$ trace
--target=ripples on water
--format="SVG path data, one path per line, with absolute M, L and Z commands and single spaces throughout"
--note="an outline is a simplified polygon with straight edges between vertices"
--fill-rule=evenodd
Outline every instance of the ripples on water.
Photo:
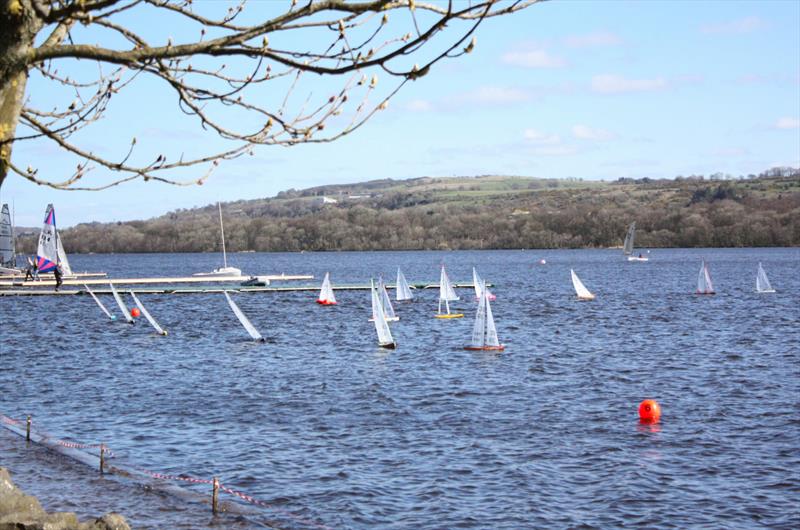
M 316 306 L 316 292 L 240 294 L 234 298 L 267 339 L 267 344 L 251 343 L 220 294 L 139 295 L 170 336 L 154 336 L 144 320 L 133 326 L 108 322 L 88 296 L 0 298 L 0 412 L 18 418 L 30 413 L 51 435 L 110 445 L 121 462 L 166 473 L 220 479 L 277 507 L 256 518 L 211 517 L 206 507 L 155 494 L 119 477 L 100 477 L 91 470 L 0 430 L 0 464 L 11 468 L 17 482 L 51 508 L 89 514 L 119 510 L 138 528 L 246 528 L 266 522 L 282 528 L 308 528 L 301 518 L 334 528 L 690 527 L 800 527 L 800 434 L 799 257 L 798 249 L 746 249 L 742 250 L 656 250 L 648 263 L 623 263 L 618 251 L 423 252 L 238 254 L 231 263 L 250 273 L 331 273 L 333 283 L 364 283 L 381 272 L 393 285 L 397 265 L 411 282 L 438 281 L 438 264 L 445 260 L 451 280 L 469 282 L 473 265 L 495 288 L 494 312 L 504 354 L 475 354 L 460 349 L 469 339 L 476 304 L 471 290 L 459 289 L 464 320 L 434 320 L 437 290 L 416 290 L 416 301 L 395 306 L 402 321 L 391 326 L 400 348 L 392 352 L 377 349 L 367 291 L 338 291 L 336 308 Z M 180 275 L 217 266 L 214 255 L 71 256 L 75 270 L 107 270 L 112 277 Z M 661 425 L 646 428 L 637 423 L 637 405 L 643 398 L 658 398 L 664 412 Z M 708 259 L 718 296 L 692 296 L 701 258 Z M 594 302 L 575 302 L 569 276 L 571 266 L 598 297 Z M 757 261 L 761 260 L 778 294 L 753 293 Z

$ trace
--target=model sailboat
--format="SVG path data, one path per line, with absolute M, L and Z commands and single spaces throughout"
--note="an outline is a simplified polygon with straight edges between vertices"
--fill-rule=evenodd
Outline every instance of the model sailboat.
M 115 300 L 125 319 L 129 324 L 135 324 L 135 320 L 134 320 L 114 286 L 112 282 L 109 285 Z
M 473 284 L 476 295 L 476 300 L 480 301 L 482 294 L 483 289 L 485 289 L 485 283 L 478 274 L 475 267 L 473 267 Z M 496 298 L 496 296 L 490 292 L 487 291 L 487 295 L 489 300 L 494 301 Z
M 85 288 L 106 316 L 111 320 L 116 320 L 116 316 L 110 313 L 109 311 L 102 303 L 98 298 L 91 290 L 88 285 L 84 285 Z
M 623 248 L 623 252 L 626 257 L 627 255 L 627 260 L 635 262 L 638 261 L 645 262 L 649 259 L 641 254 L 637 256 L 633 256 L 633 251 L 635 235 L 635 222 L 632 222 L 629 226 L 624 242 Z
M 441 269 L 440 282 L 439 303 L 436 318 L 445 319 L 460 318 L 464 316 L 462 313 L 451 313 L 450 311 L 449 302 L 459 300 L 450 282 L 445 270 L 444 264 L 443 263 Z M 442 312 L 442 304 L 444 301 L 445 313 Z
M 147 320 L 156 331 L 159 335 L 166 336 L 168 332 L 162 328 L 151 315 L 132 290 L 129 292 L 135 303 L 139 309 L 142 315 L 144 315 Z
M 7 204 L 3 204 L 0 213 L 0 274 L 17 274 L 20 272 L 16 267 L 16 258 L 13 229 L 10 212 Z
M 336 305 L 337 303 L 330 280 L 328 271 L 326 273 L 322 285 L 319 296 L 316 302 L 321 305 Z
M 264 342 L 266 341 L 251 322 L 235 303 L 229 295 L 227 291 L 224 291 L 224 294 L 230 307 L 236 316 L 253 340 Z
M 702 261 L 701 268 L 699 272 L 697 283 L 697 289 L 696 294 L 709 295 L 715 294 L 712 282 L 707 265 L 704 260 Z
M 409 301 L 413 299 L 413 295 L 412 294 L 408 283 L 402 271 L 398 268 L 397 276 L 396 289 L 396 301 Z
M 374 321 L 378 337 L 378 342 L 380 347 L 390 349 L 396 349 L 396 344 L 391 333 L 380 297 L 378 290 L 375 285 L 374 280 L 371 280 L 371 302 L 375 316 Z
M 223 257 L 223 267 L 215 269 L 210 272 L 195 273 L 194 276 L 208 276 L 213 277 L 242 276 L 242 271 L 235 267 L 228 266 L 227 261 L 227 257 L 224 234 L 224 229 L 222 217 L 221 205 L 218 201 L 218 207 L 220 228 L 221 242 Z
M 471 343 L 464 349 L 476 351 L 504 351 L 504 346 L 499 341 L 491 309 L 489 294 L 484 282 L 482 286 L 481 296 L 475 321 L 473 328 Z
M 585 286 L 574 271 L 575 270 L 570 269 L 571 277 L 573 285 L 577 295 L 577 298 L 581 300 L 595 300 L 595 295 L 590 292 Z
M 394 310 L 382 279 L 379 279 L 378 284 L 376 287 L 379 295 L 377 300 L 378 304 L 376 305 L 374 299 L 372 306 L 372 316 L 369 321 L 373 321 L 379 318 L 378 313 L 383 311 L 383 318 L 388 321 L 398 321 L 401 319 L 396 314 Z
M 759 261 L 757 274 L 756 279 L 756 291 L 760 293 L 774 293 L 776 292 L 772 287 L 763 268 L 761 263 Z

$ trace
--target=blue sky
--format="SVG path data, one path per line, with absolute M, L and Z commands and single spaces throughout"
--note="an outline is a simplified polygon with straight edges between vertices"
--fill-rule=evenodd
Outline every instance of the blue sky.
M 100 192 L 70 192 L 45 189 L 11 174 L 0 191 L 2 201 L 14 204 L 17 225 L 39 226 L 47 203 L 55 204 L 60 227 L 86 222 L 145 219 L 171 211 L 223 201 L 269 197 L 284 189 L 385 178 L 494 174 L 595 179 L 656 177 L 723 172 L 737 176 L 779 165 L 800 166 L 800 1 L 694 2 L 572 1 L 543 2 L 513 16 L 489 20 L 479 30 L 474 53 L 440 65 L 425 77 L 405 87 L 372 121 L 354 134 L 330 144 L 257 148 L 253 156 L 226 163 L 203 186 L 181 187 L 139 182 Z M 218 146 L 183 117 L 171 115 L 175 97 L 144 81 L 110 110 L 107 120 L 80 137 L 88 146 L 127 145 L 132 135 L 148 149 Z M 41 175 L 66 176 L 75 164 L 47 145 L 34 143 L 16 146 L 12 159 L 18 166 L 37 165 Z M 28 86 L 30 98 L 45 108 L 56 104 L 60 95 L 34 80 Z M 108 178 L 102 170 L 95 170 L 93 184 Z M 167 28 L 180 37 L 181 29 Z

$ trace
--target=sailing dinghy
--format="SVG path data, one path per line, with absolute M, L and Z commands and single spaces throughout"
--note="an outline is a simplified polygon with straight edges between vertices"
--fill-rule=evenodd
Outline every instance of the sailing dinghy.
M 760 293 L 774 293 L 776 292 L 772 287 L 763 268 L 761 263 L 759 262 L 757 274 L 756 279 L 756 291 Z
M 460 299 L 456 294 L 450 282 L 445 270 L 444 264 L 442 263 L 439 288 L 440 286 L 438 309 L 435 318 L 446 319 L 461 318 L 465 315 L 461 313 L 450 313 L 449 301 L 456 301 Z M 444 302 L 446 312 L 442 313 L 442 302 Z
M 484 282 L 482 285 L 481 295 L 475 321 L 473 328 L 472 337 L 470 345 L 464 347 L 465 350 L 480 351 L 504 351 L 504 345 L 500 344 L 495 326 L 491 309 L 489 294 Z
M 337 303 L 330 280 L 329 276 L 329 272 L 326 272 L 317 301 L 318 304 L 327 306 L 332 305 L 336 305 Z
M 167 336 L 167 331 L 164 330 L 155 320 L 141 302 L 132 290 L 129 293 L 142 314 L 158 333 L 163 336 Z
M 242 276 L 242 272 L 240 269 L 233 267 L 227 265 L 227 258 L 222 217 L 221 205 L 218 201 L 218 206 L 220 229 L 221 241 L 223 257 L 223 267 L 215 269 L 210 272 L 206 272 L 194 273 L 193 276 L 214 277 L 227 277 L 229 276 L 238 277 Z
M 126 321 L 130 324 L 135 324 L 135 321 L 128 310 L 124 303 L 122 299 L 114 287 L 113 283 L 110 283 L 109 285 L 113 295 Z
M 97 304 L 106 316 L 111 320 L 116 320 L 116 316 L 110 313 L 108 310 L 91 290 L 88 286 L 84 284 L 84 286 L 87 291 L 92 297 Z
M 585 286 L 574 271 L 575 270 L 571 269 L 571 276 L 572 282 L 579 300 L 584 300 L 586 301 L 595 299 L 595 295 L 590 292 Z
M 703 259 L 701 266 L 698 277 L 696 294 L 703 295 L 714 295 L 715 293 L 712 282 L 707 265 Z
M 58 264 L 57 240 L 58 236 L 56 229 L 55 211 L 52 204 L 48 204 L 46 211 L 43 227 L 39 237 L 36 261 L 37 268 L 39 273 L 53 272 L 56 268 Z
M 398 268 L 397 276 L 396 289 L 396 301 L 409 301 L 413 299 L 413 295 L 412 294 L 408 283 L 402 271 Z
M 246 316 L 235 303 L 229 295 L 227 291 L 223 291 L 229 305 L 240 322 L 246 330 L 253 340 L 264 342 L 266 341 Z
M 378 343 L 380 347 L 388 349 L 396 349 L 396 344 L 391 333 L 380 297 L 378 290 L 375 285 L 374 280 L 371 279 L 371 302 L 375 316 L 374 321 L 378 337 Z
M 485 283 L 478 274 L 475 267 L 473 267 L 473 284 L 476 295 L 476 300 L 480 301 L 482 294 L 482 290 L 486 288 Z M 496 296 L 490 292 L 486 292 L 489 300 L 494 301 L 496 298 Z
M 633 251 L 635 235 L 635 222 L 632 222 L 629 226 L 624 242 L 623 249 L 623 254 L 627 256 L 627 260 L 633 262 L 645 262 L 650 260 L 640 253 L 637 257 L 633 255 Z
M 388 293 L 382 279 L 379 278 L 376 288 L 380 297 L 378 297 L 379 307 L 372 303 L 372 316 L 368 321 L 374 321 L 378 318 L 378 312 L 383 311 L 383 317 L 388 321 L 398 321 L 401 319 L 396 314 L 391 303 Z

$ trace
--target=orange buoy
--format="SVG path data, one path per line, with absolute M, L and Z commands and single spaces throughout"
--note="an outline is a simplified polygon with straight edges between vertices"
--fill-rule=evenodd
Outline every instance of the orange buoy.
M 137 308 L 132 308 L 130 312 L 131 316 L 131 317 L 136 318 L 140 316 L 140 310 Z
M 652 399 L 645 399 L 639 406 L 639 412 L 640 422 L 645 423 L 658 423 L 661 415 L 660 407 L 657 401 Z

